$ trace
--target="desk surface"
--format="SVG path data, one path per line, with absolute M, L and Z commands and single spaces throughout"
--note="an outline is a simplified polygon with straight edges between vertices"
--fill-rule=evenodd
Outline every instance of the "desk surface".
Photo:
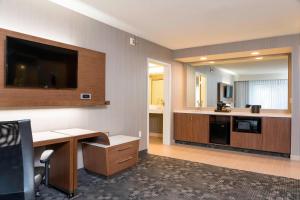
M 80 136 L 92 134 L 97 133 L 99 133 L 99 131 L 88 130 L 84 129 L 77 128 L 74 128 L 70 129 L 56 130 L 53 132 L 63 134 L 71 136 Z
M 58 143 L 69 141 L 71 138 L 71 136 L 63 134 L 50 131 L 45 131 L 47 132 L 38 132 L 32 133 L 33 141 L 33 146 L 36 147 L 48 145 Z
M 115 146 L 122 144 L 123 144 L 135 141 L 139 141 L 140 139 L 139 137 L 135 137 L 123 135 L 114 135 L 116 136 L 111 136 L 109 137 L 110 143 L 110 145 L 106 145 L 97 143 L 90 142 L 86 142 L 84 143 L 88 144 L 104 148 L 107 148 Z

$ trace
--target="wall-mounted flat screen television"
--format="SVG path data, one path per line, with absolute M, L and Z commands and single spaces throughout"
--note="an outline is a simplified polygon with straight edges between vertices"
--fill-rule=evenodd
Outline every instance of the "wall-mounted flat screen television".
M 47 88 L 58 89 L 77 88 L 78 51 L 58 47 L 25 40 L 11 37 L 6 37 L 6 68 L 5 79 L 6 87 L 23 88 Z

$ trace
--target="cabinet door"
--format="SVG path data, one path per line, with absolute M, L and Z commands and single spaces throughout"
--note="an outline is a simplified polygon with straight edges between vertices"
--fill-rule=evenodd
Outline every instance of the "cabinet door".
M 262 143 L 263 139 L 262 134 L 248 133 L 235 132 L 231 132 L 231 146 L 236 147 L 249 149 L 262 150 Z
M 180 113 L 175 113 L 174 116 L 174 138 L 175 140 L 184 141 L 191 141 L 192 129 L 192 117 L 190 114 Z
M 193 114 L 192 117 L 192 129 L 191 142 L 204 143 L 208 143 L 209 141 L 209 116 L 207 115 Z
M 282 153 L 290 153 L 291 141 L 291 122 L 290 118 L 263 118 L 263 123 L 262 121 L 263 127 L 262 126 L 263 138 L 263 150 L 268 151 Z

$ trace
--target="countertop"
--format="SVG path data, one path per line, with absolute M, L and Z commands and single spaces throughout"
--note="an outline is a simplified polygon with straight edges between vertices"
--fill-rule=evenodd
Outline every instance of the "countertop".
M 105 148 L 106 148 L 122 144 L 134 141 L 140 140 L 140 138 L 139 137 L 135 137 L 122 135 L 114 135 L 116 136 L 111 136 L 109 137 L 110 143 L 110 145 L 105 145 L 97 143 L 89 142 L 84 142 L 84 143 L 100 147 Z
M 219 112 L 211 111 L 193 110 L 175 110 L 174 113 L 181 113 L 196 114 L 213 115 L 217 115 L 234 116 L 238 116 L 257 117 L 274 117 L 287 118 L 291 118 L 291 114 L 290 113 L 278 112 L 271 113 L 269 112 L 253 113 L 245 111 L 233 111 L 226 113 L 228 112 Z

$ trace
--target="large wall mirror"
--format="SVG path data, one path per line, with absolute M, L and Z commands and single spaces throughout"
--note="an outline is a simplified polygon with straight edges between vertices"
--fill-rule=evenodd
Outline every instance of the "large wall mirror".
M 230 105 L 235 108 L 245 108 L 250 105 L 261 105 L 263 109 L 289 109 L 289 54 L 283 54 L 281 55 L 275 55 L 255 57 L 244 58 L 224 60 L 192 63 L 186 64 L 187 70 L 187 88 L 186 93 L 187 107 L 216 107 L 217 101 L 222 101 Z

